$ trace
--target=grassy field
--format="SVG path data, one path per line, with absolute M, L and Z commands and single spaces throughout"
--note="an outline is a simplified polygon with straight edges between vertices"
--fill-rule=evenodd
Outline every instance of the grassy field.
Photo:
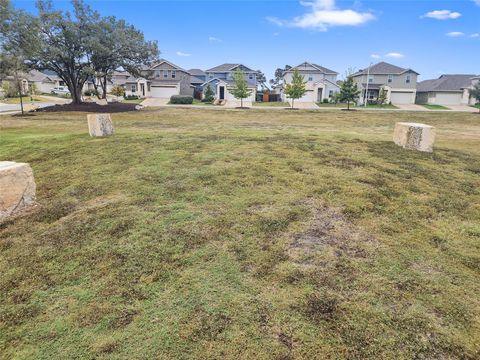
M 0 359 L 476 359 L 480 358 L 480 116 L 460 113 L 298 112 L 233 111 L 165 108 L 157 111 L 112 114 L 117 135 L 109 138 L 89 138 L 85 114 L 48 113 L 29 118 L 0 117 L 0 159 L 31 163 L 35 174 L 40 207 L 36 212 L 0 226 Z M 437 139 L 433 155 L 404 150 L 391 143 L 393 128 L 396 121 L 415 121 L 437 126 Z
M 142 103 L 145 99 L 143 98 L 139 98 L 141 99 L 124 99 L 119 102 L 124 103 L 129 103 L 138 104 Z
M 316 104 L 320 107 L 325 107 L 332 108 L 330 107 L 339 108 L 347 108 L 347 104 L 345 103 L 322 103 L 324 102 Z M 378 109 L 398 109 L 398 107 L 394 105 L 390 104 L 380 105 L 375 105 L 369 104 L 371 105 L 367 105 L 367 108 Z M 351 109 L 352 108 L 365 108 L 363 107 L 365 106 L 361 105 L 350 104 Z

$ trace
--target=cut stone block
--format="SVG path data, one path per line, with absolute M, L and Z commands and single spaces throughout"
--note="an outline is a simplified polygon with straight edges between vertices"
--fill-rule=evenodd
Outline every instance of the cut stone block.
M 106 99 L 97 99 L 95 102 L 99 105 L 104 106 L 108 105 L 108 103 Z
M 0 161 L 0 223 L 7 218 L 24 209 L 35 204 L 36 192 L 36 186 L 33 175 L 33 172 L 29 164 L 6 161 Z
M 393 139 L 396 144 L 406 149 L 410 149 L 415 150 L 426 152 L 432 152 L 436 132 L 435 127 L 419 123 L 407 123 L 401 122 L 395 124 L 394 137 Z
M 100 137 L 112 135 L 114 132 L 113 125 L 111 119 L 110 114 L 87 114 L 89 132 L 90 136 L 95 137 Z

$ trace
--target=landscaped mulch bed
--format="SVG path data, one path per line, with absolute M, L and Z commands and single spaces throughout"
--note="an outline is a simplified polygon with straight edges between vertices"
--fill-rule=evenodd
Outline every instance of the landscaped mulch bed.
M 37 112 L 83 112 L 106 113 L 116 113 L 123 112 L 136 111 L 135 107 L 139 104 L 121 103 L 111 103 L 107 105 L 99 105 L 95 103 L 84 103 L 80 104 L 68 104 L 56 105 L 43 108 L 37 110 Z

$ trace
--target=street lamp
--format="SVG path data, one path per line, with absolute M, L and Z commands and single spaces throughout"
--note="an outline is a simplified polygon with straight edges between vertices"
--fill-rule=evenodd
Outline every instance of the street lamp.
M 371 67 L 373 63 L 371 61 L 370 63 L 367 70 L 367 74 L 366 89 L 364 99 L 364 107 L 367 107 L 368 101 L 368 97 L 369 81 L 370 67 Z

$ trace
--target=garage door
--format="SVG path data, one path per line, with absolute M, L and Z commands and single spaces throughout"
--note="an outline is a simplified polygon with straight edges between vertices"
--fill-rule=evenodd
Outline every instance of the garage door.
M 176 87 L 153 87 L 152 85 L 150 93 L 150 97 L 163 98 L 168 98 L 168 99 L 173 95 L 177 95 L 178 91 Z
M 409 104 L 413 103 L 413 99 L 412 101 L 413 96 L 411 92 L 392 92 L 390 102 L 391 100 L 392 104 Z
M 460 105 L 461 103 L 462 95 L 459 93 L 441 93 L 437 92 L 436 95 L 435 100 L 435 104 L 444 105 Z

